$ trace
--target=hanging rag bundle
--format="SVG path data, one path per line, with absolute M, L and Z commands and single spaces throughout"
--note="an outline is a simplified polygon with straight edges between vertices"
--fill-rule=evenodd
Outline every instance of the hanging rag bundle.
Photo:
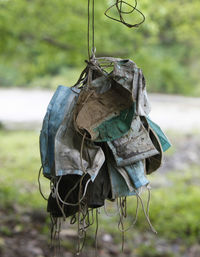
M 120 218 L 119 227 L 124 232 L 122 223 L 127 196 L 134 196 L 140 200 L 147 220 L 154 231 L 149 219 L 148 213 L 145 209 L 140 195 L 141 189 L 149 186 L 147 175 L 158 169 L 162 162 L 163 153 L 170 147 L 169 141 L 159 126 L 149 118 L 150 106 L 146 90 L 145 80 L 141 69 L 132 61 L 108 57 L 100 58 L 93 56 L 87 63 L 87 65 L 75 86 L 70 87 L 59 86 L 51 99 L 44 119 L 40 137 L 40 148 L 42 167 L 44 176 L 50 180 L 51 190 L 48 200 L 47 209 L 51 216 L 55 227 L 59 218 L 71 217 L 72 223 L 77 222 L 79 239 L 83 237 L 87 227 L 92 224 L 89 217 L 93 211 L 105 205 L 105 200 L 116 201 L 119 207 L 118 212 Z

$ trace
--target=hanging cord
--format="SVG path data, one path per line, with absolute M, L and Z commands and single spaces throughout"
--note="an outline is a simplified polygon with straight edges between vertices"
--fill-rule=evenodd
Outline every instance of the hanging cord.
M 87 205 L 82 202 L 81 201 L 79 205 L 78 218 L 77 230 L 78 236 L 78 244 L 77 255 L 80 255 L 85 244 L 86 236 L 86 230 L 88 226 L 86 225 L 87 221 L 86 223 L 88 211 Z M 82 242 L 82 246 L 81 243 L 81 239 L 83 239 Z M 81 186 L 79 192 L 81 192 Z M 82 214 L 82 218 L 81 216 Z
M 122 239 L 122 243 L 121 247 L 123 253 L 124 250 L 125 236 L 125 232 L 123 219 L 125 218 L 124 213 L 127 211 L 124 211 L 123 207 L 124 207 L 122 203 L 123 201 L 122 197 L 118 198 L 117 199 L 117 203 L 119 210 L 119 215 L 120 219 L 119 220 L 118 226 L 119 230 L 121 225 L 121 233 Z
M 78 203 L 79 208 L 78 213 L 78 221 L 77 226 L 78 240 L 78 244 L 77 255 L 81 255 L 80 254 L 83 248 L 86 236 L 86 233 L 83 227 L 81 227 L 82 223 L 81 218 L 82 209 L 81 202 L 82 186 L 82 181 L 80 181 L 78 197 L 78 201 L 79 205 Z M 83 240 L 82 247 L 81 245 L 81 238 L 85 238 Z
M 149 210 L 151 198 L 151 194 L 150 187 L 148 184 L 147 187 L 146 187 L 148 191 L 148 195 L 147 206 L 146 210 L 148 217 L 149 217 Z M 149 219 L 150 219 L 151 218 L 149 218 Z
M 136 189 L 135 191 L 134 189 L 137 199 L 136 216 L 134 221 L 131 226 L 127 229 L 125 230 L 121 229 L 120 230 L 125 232 L 131 228 L 136 223 L 138 215 L 138 209 L 139 207 L 138 200 L 140 200 L 143 212 L 148 223 L 153 233 L 157 234 L 157 232 L 151 223 L 149 216 L 149 212 L 150 198 L 150 190 L 147 186 L 148 191 L 148 195 L 147 206 L 146 210 L 145 210 L 144 204 L 142 199 Z M 122 217 L 124 212 L 123 210 L 118 212 L 121 214 L 122 212 Z M 122 205 L 122 208 L 120 204 L 120 209 L 119 209 L 120 211 L 123 207 Z M 120 226 L 118 227 L 120 228 Z M 119 223 L 120 225 L 120 222 Z
M 157 232 L 151 223 L 149 216 L 149 212 L 150 198 L 150 190 L 147 186 L 148 191 L 148 195 L 147 206 L 146 211 L 144 205 L 144 204 L 142 199 L 136 189 L 135 191 L 134 189 L 137 199 L 136 216 L 134 221 L 131 226 L 127 229 L 125 230 L 121 229 L 120 230 L 125 232 L 131 228 L 136 223 L 138 215 L 138 210 L 139 206 L 138 201 L 139 199 L 142 207 L 143 212 L 148 223 L 153 233 L 157 234 Z M 123 210 L 120 212 L 119 210 L 119 214 L 120 213 L 122 213 L 122 217 L 124 212 Z M 120 206 L 120 210 L 121 210 L 121 204 Z M 120 226 L 118 227 L 120 228 Z
M 93 0 L 92 11 L 92 52 L 94 55 L 95 47 L 95 45 L 94 47 L 95 43 L 95 2 L 94 1 L 96 0 Z
M 88 59 L 90 59 L 90 0 L 88 0 L 88 22 L 87 26 L 88 24 L 87 31 L 87 39 L 88 53 Z
M 145 17 L 143 13 L 138 9 L 137 8 L 137 0 L 135 0 L 135 4 L 134 6 L 130 4 L 129 3 L 122 0 L 115 0 L 115 3 L 111 5 L 111 6 L 107 8 L 104 14 L 108 17 L 108 18 L 121 23 L 130 28 L 137 27 L 139 27 L 145 21 Z M 135 11 L 141 15 L 142 19 L 140 22 L 133 24 L 128 23 L 124 20 L 123 15 L 123 14 L 128 15 L 126 14 L 131 14 Z M 109 15 L 108 12 L 114 7 L 116 7 L 120 19 L 115 18 Z M 123 11 L 122 8 L 123 4 L 127 6 L 133 8 L 129 11 Z
M 96 223 L 95 238 L 95 257 L 98 257 L 98 243 L 97 236 L 98 236 L 99 222 L 98 217 L 99 211 L 97 207 L 96 212 Z
M 86 236 L 86 232 L 85 231 L 84 226 L 80 227 L 82 223 L 81 218 L 80 216 L 82 211 L 82 207 L 81 205 L 82 201 L 85 196 L 87 188 L 87 184 L 88 182 L 88 185 L 91 180 L 90 178 L 86 184 L 84 193 L 82 198 L 81 199 L 82 189 L 82 182 L 85 174 L 87 174 L 87 170 L 85 168 L 83 164 L 83 151 L 84 143 L 86 135 L 86 133 L 84 133 L 81 144 L 80 155 L 81 167 L 84 174 L 81 178 L 79 185 L 78 202 L 78 208 L 79 206 L 78 215 L 78 224 L 77 228 L 78 232 L 78 245 L 77 254 L 78 256 L 81 252 L 84 245 L 85 240 Z M 83 243 L 81 248 L 81 237 L 82 237 L 84 238 Z M 85 220 L 85 218 L 82 219 Z M 82 235 L 83 233 L 83 237 Z M 84 209 L 84 206 L 83 207 Z
M 42 190 L 41 181 L 40 183 L 41 176 L 41 172 L 43 168 L 42 166 L 41 166 L 38 173 L 38 181 L 39 191 L 44 200 L 48 201 L 48 200 L 44 195 Z
M 59 190 L 59 185 L 62 178 L 62 176 L 61 175 L 57 182 L 55 188 L 54 186 L 55 191 L 55 195 L 59 198 L 58 199 L 63 205 L 61 208 L 62 210 L 62 214 L 64 211 L 63 209 L 65 204 L 66 205 L 72 206 L 76 206 L 80 204 L 84 198 L 86 194 L 88 186 L 91 181 L 91 178 L 89 178 L 85 185 L 84 192 L 82 196 L 80 196 L 80 198 L 77 203 L 72 203 L 66 202 L 66 201 L 71 193 L 75 190 L 78 185 L 79 185 L 79 191 L 80 193 L 80 188 L 82 188 L 83 179 L 84 179 L 87 173 L 87 171 L 84 166 L 83 163 L 83 151 L 84 143 L 86 135 L 86 133 L 84 133 L 83 138 L 81 143 L 80 156 L 81 167 L 83 172 L 83 174 L 80 179 L 70 190 L 64 198 L 64 200 L 60 197 Z
M 55 194 L 57 195 L 59 200 L 62 204 L 71 206 L 75 206 L 79 205 L 79 201 L 76 203 L 70 203 L 65 201 L 61 198 L 59 193 L 58 190 L 60 181 L 62 177 L 60 177 L 57 183 L 55 188 L 56 190 L 55 189 Z M 72 192 L 78 185 L 82 187 L 82 183 L 83 179 L 85 176 L 84 174 L 81 178 L 76 184 L 69 192 L 65 198 L 66 200 Z M 80 203 L 84 198 L 85 197 L 87 190 L 89 182 L 90 184 L 91 179 L 88 179 L 88 180 L 85 186 L 84 192 L 80 199 Z
M 127 228 L 122 230 L 121 226 L 120 228 L 120 223 L 119 221 L 118 227 L 121 232 L 124 231 L 122 232 L 126 232 L 132 228 L 133 228 L 137 221 L 138 217 L 139 203 L 138 196 L 137 198 L 137 202 L 136 206 L 135 217 L 131 225 Z M 118 210 L 119 208 L 118 213 L 120 214 L 121 205 L 120 207 L 118 204 Z
M 56 254 L 60 252 L 60 239 L 61 223 L 61 219 L 56 217 L 54 217 L 51 215 L 50 214 L 51 222 L 51 247 L 54 252 L 54 256 L 56 257 L 58 255 Z
M 81 167 L 84 174 L 87 174 L 87 170 L 85 168 L 83 164 L 83 149 L 86 135 L 86 131 L 83 136 L 81 144 L 80 155 Z
M 127 207 L 126 196 L 124 199 L 120 197 L 121 198 L 117 198 L 117 205 L 119 216 L 118 229 L 121 231 L 122 235 L 122 253 L 124 249 L 125 236 L 125 232 L 126 232 L 132 228 L 136 223 L 137 222 L 139 205 L 139 200 L 141 203 L 142 209 L 148 223 L 153 233 L 157 234 L 157 231 L 156 231 L 151 223 L 149 216 L 149 209 L 151 196 L 150 191 L 150 189 L 147 185 L 148 195 L 146 211 L 144 205 L 142 198 L 139 195 L 139 194 L 136 189 L 135 191 L 137 199 L 136 212 L 135 218 L 131 225 L 127 228 L 125 230 L 124 225 L 124 218 L 128 217 L 127 216 Z
M 92 50 L 91 48 L 92 52 L 92 58 L 94 58 L 95 46 L 95 0 L 92 0 Z M 90 52 L 90 17 L 91 19 L 90 14 L 90 0 L 88 0 L 87 10 L 88 14 L 87 32 L 87 39 L 88 53 L 88 57 L 89 61 L 91 59 Z
M 150 227 L 153 233 L 154 232 L 156 235 L 157 233 L 157 232 L 151 223 L 150 219 L 149 218 L 149 214 L 146 212 L 142 198 L 140 196 L 136 190 L 135 191 L 135 192 L 141 203 L 141 204 L 143 211 L 143 212 Z M 149 192 L 147 206 L 147 211 L 149 212 L 150 196 L 150 190 L 147 191 Z

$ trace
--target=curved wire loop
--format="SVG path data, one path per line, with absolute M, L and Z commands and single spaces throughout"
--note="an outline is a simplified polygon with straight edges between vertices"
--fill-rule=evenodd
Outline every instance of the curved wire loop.
M 108 18 L 121 23 L 130 28 L 137 27 L 139 27 L 143 22 L 144 24 L 145 19 L 145 15 L 138 9 L 137 8 L 137 0 L 135 0 L 135 4 L 134 6 L 129 3 L 128 3 L 123 0 L 116 0 L 116 2 L 106 9 L 105 13 L 104 13 Z M 128 15 L 128 14 L 132 14 L 135 11 L 140 14 L 140 15 L 142 19 L 139 23 L 132 24 L 125 21 L 123 15 L 123 14 Z M 115 6 L 119 15 L 119 19 L 115 18 L 108 14 L 110 10 L 114 8 Z M 125 5 L 131 8 L 131 10 L 129 11 L 123 11 L 122 9 L 123 5 Z

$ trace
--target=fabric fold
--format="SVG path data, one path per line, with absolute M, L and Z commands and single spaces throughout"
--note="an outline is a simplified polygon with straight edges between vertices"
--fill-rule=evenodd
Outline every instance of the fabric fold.
M 111 142 L 107 142 L 108 145 L 112 151 L 116 162 L 117 166 L 124 166 L 129 165 L 136 162 L 137 161 L 145 159 L 154 155 L 158 154 L 158 152 L 151 140 L 148 133 L 140 120 L 139 116 L 136 116 L 133 120 L 129 132 L 120 138 Z
M 53 171 L 54 171 L 55 149 L 55 137 L 58 129 L 62 122 L 64 118 L 65 114 L 71 111 L 71 107 L 77 99 L 79 94 L 80 90 L 75 88 L 73 89 L 63 86 L 59 86 L 55 92 L 47 108 L 47 111 L 43 121 L 42 129 L 40 135 L 40 148 L 41 160 L 43 169 L 43 173 L 46 177 L 50 178 L 55 175 Z

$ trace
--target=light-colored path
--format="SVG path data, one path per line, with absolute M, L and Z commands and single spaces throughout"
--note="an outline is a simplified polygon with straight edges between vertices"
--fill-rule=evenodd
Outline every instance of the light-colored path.
M 6 127 L 10 129 L 20 128 L 25 129 L 39 129 L 41 126 L 42 120 L 45 114 L 47 106 L 53 94 L 53 91 L 43 90 L 35 90 L 13 89 L 0 89 L 0 122 Z M 168 129 L 175 130 L 183 132 L 196 131 L 200 131 L 200 98 L 191 98 L 179 96 L 167 95 L 153 94 L 149 94 L 150 102 L 151 100 L 152 110 L 150 116 L 153 120 L 159 124 L 163 129 L 168 130 Z
M 152 106 L 152 110 L 150 115 L 152 119 L 156 122 L 158 122 L 163 129 L 167 129 L 181 131 L 185 132 L 196 131 L 200 131 L 200 98 L 196 98 L 179 96 L 169 95 L 151 94 L 149 96 Z

